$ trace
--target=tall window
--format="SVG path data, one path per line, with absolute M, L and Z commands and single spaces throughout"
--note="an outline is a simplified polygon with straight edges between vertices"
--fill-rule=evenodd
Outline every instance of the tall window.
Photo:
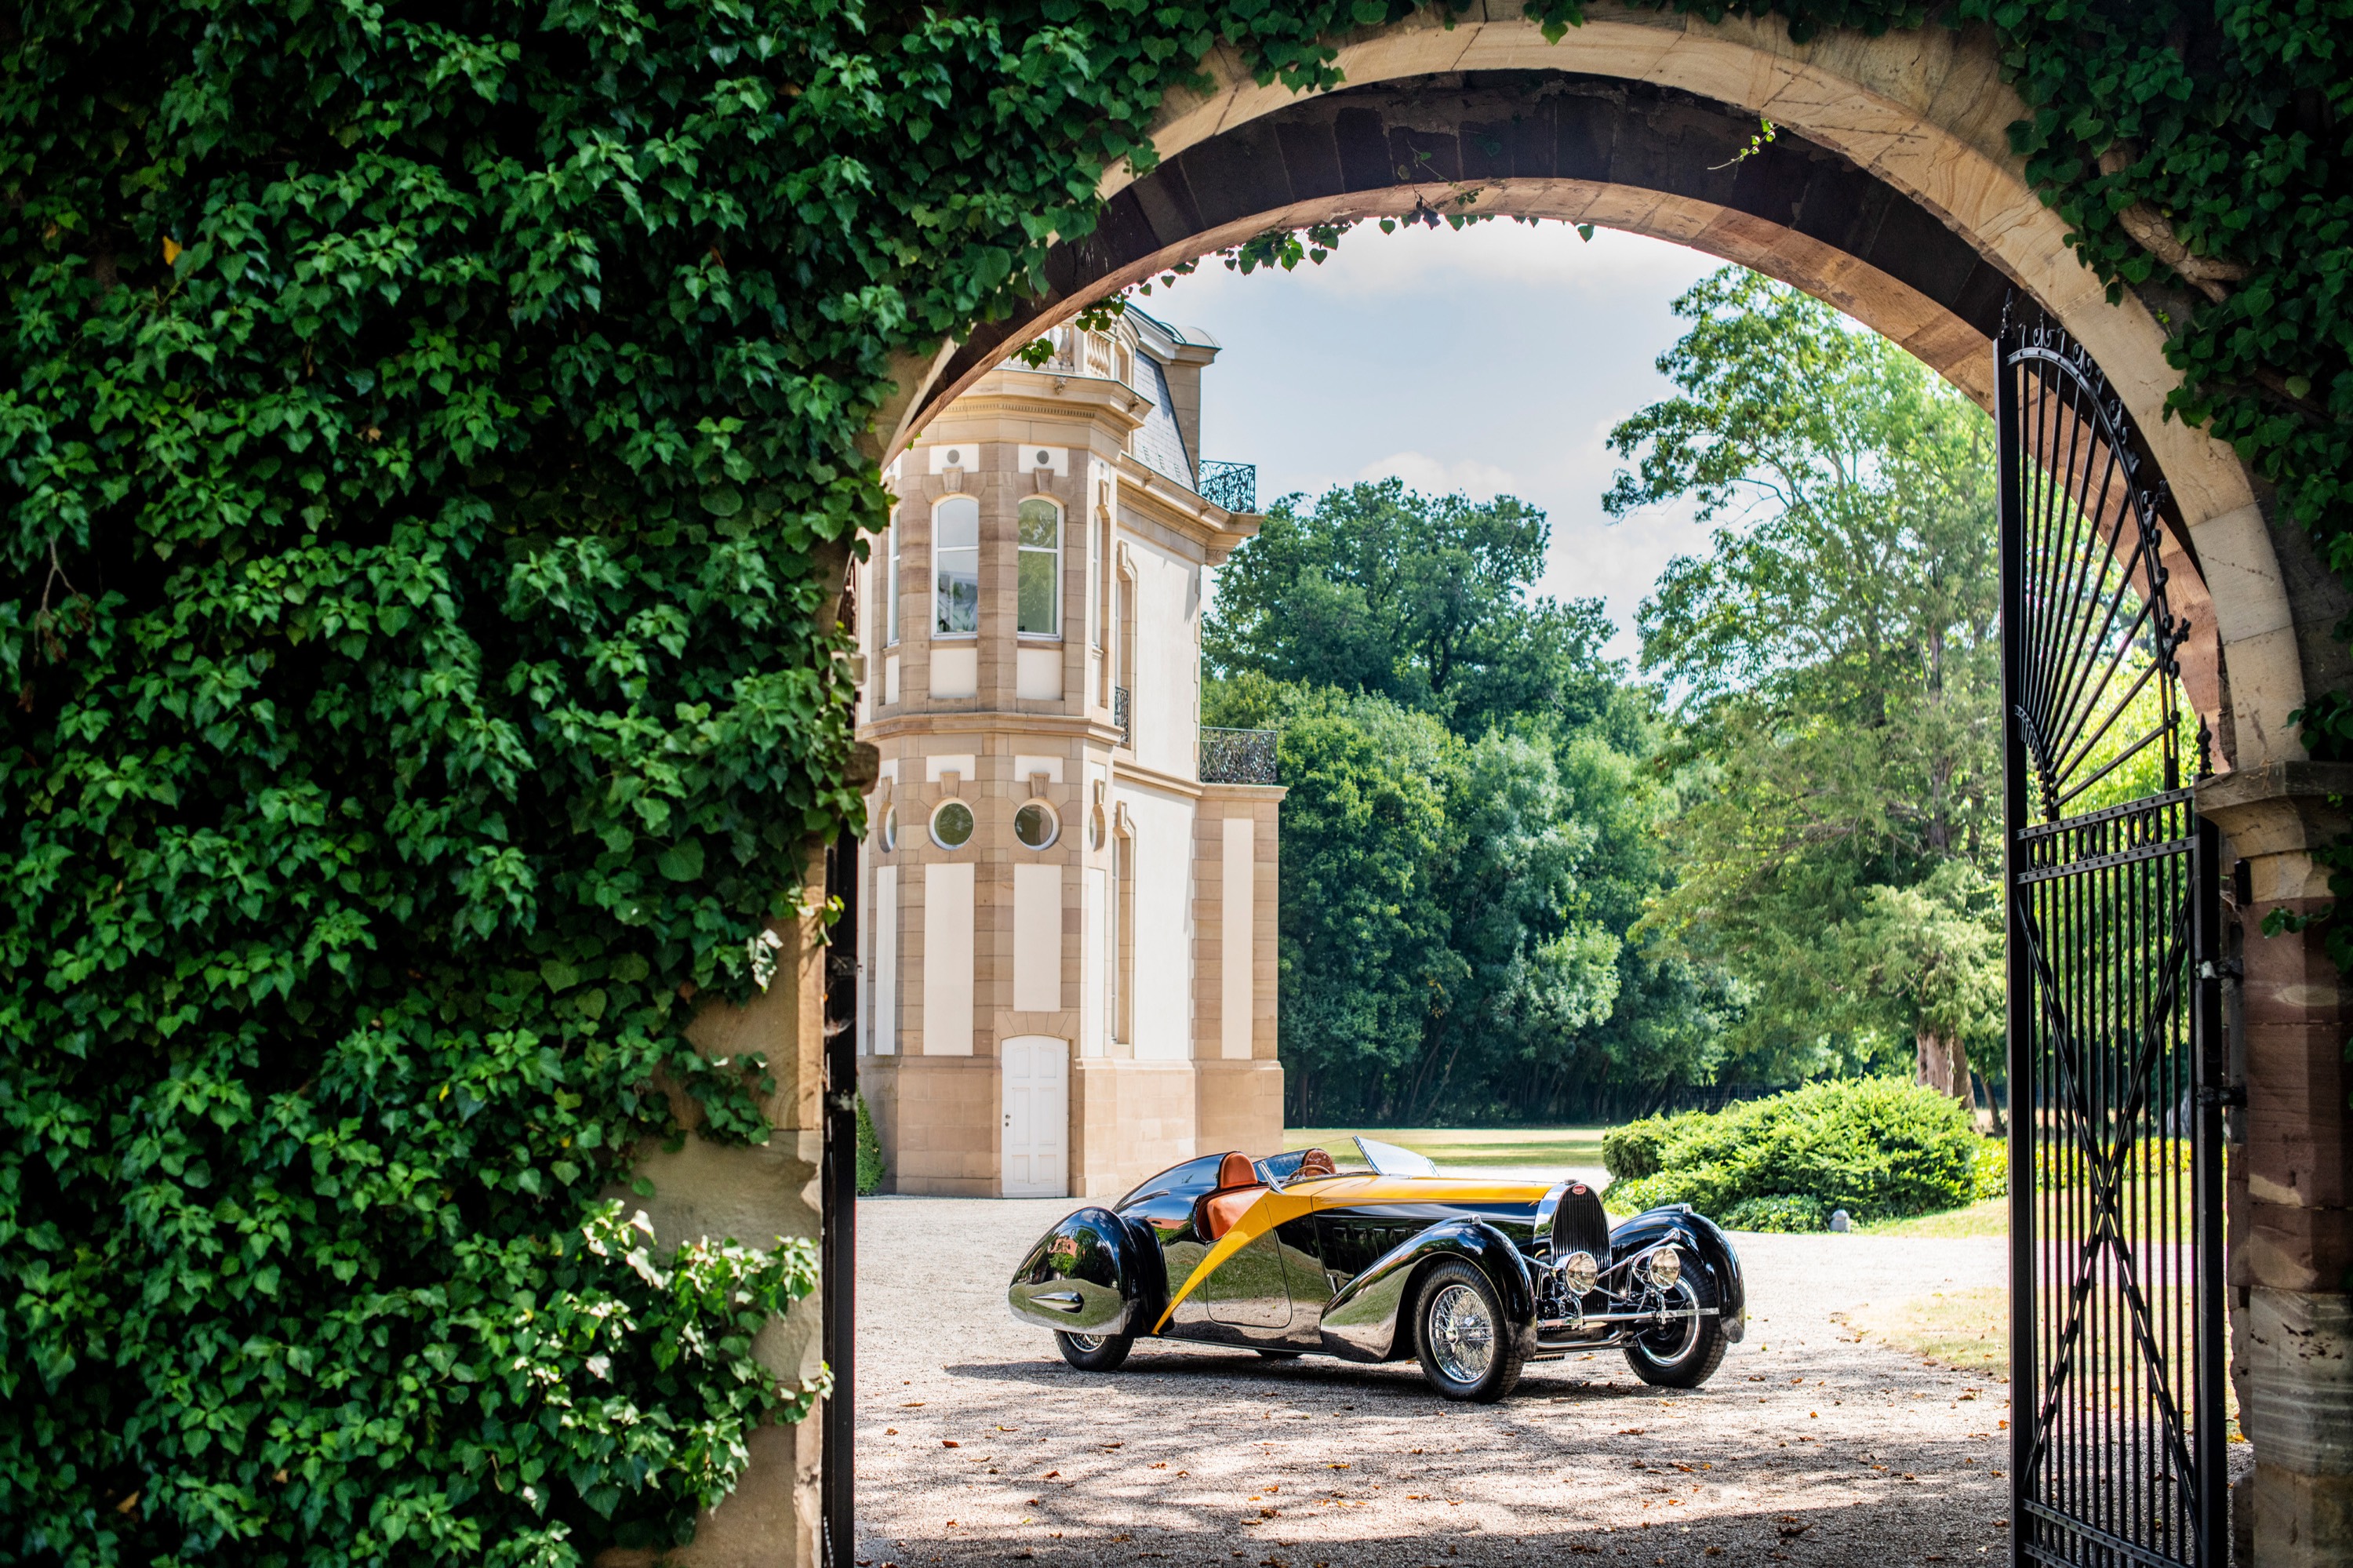
M 1018 509 L 1018 630 L 1021 635 L 1060 636 L 1061 512 L 1051 500 L 1035 496 L 1024 500 Z
M 978 556 L 979 511 L 977 500 L 970 496 L 955 495 L 940 502 L 933 515 L 935 637 L 976 636 L 979 596 Z
M 884 591 L 885 609 L 886 645 L 897 645 L 901 638 L 900 607 L 901 594 L 901 540 L 900 510 L 893 508 L 887 535 L 887 562 Z

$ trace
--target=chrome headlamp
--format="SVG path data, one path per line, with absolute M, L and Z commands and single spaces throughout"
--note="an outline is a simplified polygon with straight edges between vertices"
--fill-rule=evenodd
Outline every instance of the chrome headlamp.
M 1595 1288 L 1599 1276 L 1599 1264 L 1591 1253 L 1580 1250 L 1570 1254 L 1556 1266 L 1556 1273 L 1564 1289 L 1573 1297 L 1581 1297 Z
M 1647 1255 L 1645 1268 L 1649 1278 L 1662 1289 L 1672 1289 L 1679 1281 L 1682 1268 L 1680 1255 L 1676 1248 L 1671 1245 L 1657 1248 Z

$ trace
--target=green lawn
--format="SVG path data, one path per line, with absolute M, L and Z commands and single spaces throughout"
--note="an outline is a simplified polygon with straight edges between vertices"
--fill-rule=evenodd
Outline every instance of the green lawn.
M 1602 1164 L 1600 1144 L 1606 1128 L 1472 1129 L 1468 1128 L 1292 1128 L 1284 1133 L 1285 1149 L 1323 1146 L 1339 1154 L 1354 1152 L 1347 1140 L 1356 1132 L 1424 1154 L 1444 1169 L 1480 1166 L 1544 1166 L 1597 1168 Z

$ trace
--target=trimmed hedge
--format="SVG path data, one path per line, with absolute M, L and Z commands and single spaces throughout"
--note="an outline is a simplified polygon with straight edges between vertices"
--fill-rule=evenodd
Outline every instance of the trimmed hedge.
M 1843 1207 L 1857 1223 L 1954 1208 L 1971 1202 L 1981 1192 L 1980 1152 L 1987 1145 L 1958 1102 L 1932 1089 L 1891 1077 L 1821 1083 L 1713 1114 L 1695 1112 L 1641 1120 L 1613 1130 L 1604 1139 L 1603 1158 L 1613 1180 L 1605 1195 L 1611 1210 L 1628 1213 L 1666 1203 L 1687 1202 L 1732 1228 L 1778 1231 L 1823 1229 L 1832 1210 Z

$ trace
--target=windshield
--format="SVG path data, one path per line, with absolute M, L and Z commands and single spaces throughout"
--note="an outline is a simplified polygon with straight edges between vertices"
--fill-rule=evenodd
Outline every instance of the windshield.
M 1319 1150 L 1302 1149 L 1272 1155 L 1255 1162 L 1260 1176 L 1271 1185 L 1279 1189 L 1301 1180 L 1301 1168 L 1310 1153 L 1324 1153 L 1333 1167 L 1329 1171 L 1320 1169 L 1309 1173 L 1304 1179 L 1312 1180 L 1320 1175 L 1352 1172 L 1355 1161 L 1333 1160 L 1328 1152 Z
M 1435 1163 L 1424 1156 L 1397 1146 L 1356 1135 L 1354 1139 L 1366 1162 L 1376 1172 L 1387 1176 L 1423 1177 L 1440 1174 Z

